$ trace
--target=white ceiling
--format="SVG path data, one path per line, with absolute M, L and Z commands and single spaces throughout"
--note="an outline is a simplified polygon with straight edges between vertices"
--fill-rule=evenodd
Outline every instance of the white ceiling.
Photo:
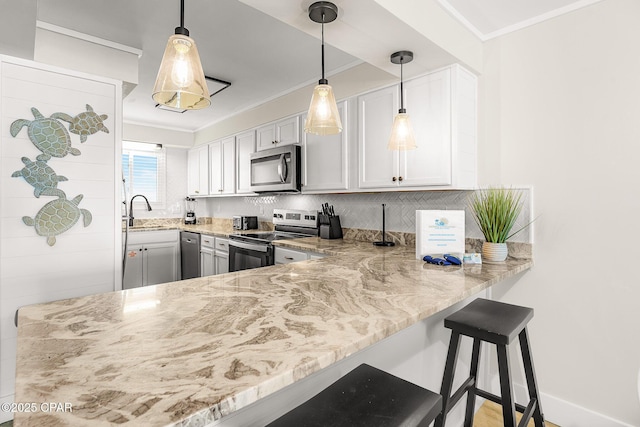
M 484 41 L 543 21 L 595 3 L 602 0 L 438 0 L 440 4 L 472 31 L 477 36 Z
M 320 44 L 317 39 L 285 24 L 236 0 L 189 0 L 185 2 L 185 25 L 196 42 L 206 75 L 230 82 L 231 86 L 212 97 L 212 106 L 202 110 L 179 113 L 157 109 L 150 95 L 165 46 L 169 37 L 180 22 L 180 1 L 173 0 L 38 0 L 37 20 L 143 50 L 139 63 L 139 84 L 123 101 L 123 115 L 126 122 L 193 131 L 293 89 L 316 82 L 320 77 Z M 326 74 L 330 74 L 358 64 L 359 60 L 330 46 L 326 46 Z M 325 28 L 326 33 L 330 32 L 329 24 Z M 316 26 L 320 35 L 320 24 Z
M 123 101 L 123 115 L 126 122 L 179 130 L 195 131 L 256 105 L 317 81 L 320 77 L 320 25 L 309 21 L 305 11 L 314 0 L 188 0 L 185 6 L 185 26 L 196 41 L 206 75 L 232 82 L 231 86 L 213 97 L 211 108 L 181 114 L 157 109 L 150 95 L 167 39 L 179 24 L 179 0 L 32 0 L 37 2 L 37 20 L 138 49 L 143 52 L 139 62 L 139 84 Z M 455 58 L 388 12 L 375 0 L 334 0 L 340 10 L 338 21 L 325 25 L 327 77 L 365 61 L 397 76 L 397 67 L 389 63 L 389 54 L 398 49 L 411 49 L 416 53 L 414 63 L 405 69 L 405 77 L 454 62 Z M 538 22 L 600 0 L 437 0 L 441 6 L 465 25 L 482 40 Z M 351 55 L 333 47 L 332 43 L 349 51 Z M 344 38 L 351 38 L 353 43 L 343 43 Z M 4 2 L 9 5 L 21 2 Z

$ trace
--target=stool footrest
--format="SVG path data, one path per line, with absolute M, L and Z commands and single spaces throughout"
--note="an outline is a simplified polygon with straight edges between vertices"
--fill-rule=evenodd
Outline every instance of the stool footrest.
M 502 405 L 502 399 L 501 397 L 483 390 L 479 389 L 476 388 L 476 395 L 492 401 L 495 403 Z M 526 407 L 522 405 L 515 403 L 515 408 L 518 412 L 523 413 L 526 411 Z
M 532 417 L 535 410 L 537 406 L 537 399 L 533 398 L 532 398 L 524 411 L 522 411 L 523 415 L 518 425 L 518 427 L 526 427 Z
M 465 394 L 471 388 L 475 387 L 475 380 L 473 377 L 469 377 L 463 383 L 455 392 L 450 398 L 447 403 L 446 411 L 449 412 Z

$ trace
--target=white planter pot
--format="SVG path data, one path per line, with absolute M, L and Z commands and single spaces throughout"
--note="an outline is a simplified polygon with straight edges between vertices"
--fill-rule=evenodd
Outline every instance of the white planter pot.
M 508 254 L 507 243 L 499 243 L 483 242 L 482 251 L 482 257 L 483 261 L 492 262 L 504 262 Z

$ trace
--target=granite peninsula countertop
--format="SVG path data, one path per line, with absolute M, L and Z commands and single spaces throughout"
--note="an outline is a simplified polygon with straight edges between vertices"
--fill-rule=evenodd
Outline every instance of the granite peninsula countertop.
M 370 243 L 312 238 L 279 241 L 276 245 L 333 255 L 320 259 L 219 275 L 23 307 L 19 312 L 15 401 L 72 403 L 72 412 L 15 413 L 15 426 L 103 426 L 117 424 L 154 426 L 177 425 L 203 425 L 246 406 L 501 281 L 531 268 L 532 259 L 510 259 L 502 264 L 491 264 L 439 267 L 416 260 L 413 246 L 375 247 Z

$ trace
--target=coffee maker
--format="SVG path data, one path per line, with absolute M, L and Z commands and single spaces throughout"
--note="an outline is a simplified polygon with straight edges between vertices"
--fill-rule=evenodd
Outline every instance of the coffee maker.
M 186 214 L 185 215 L 184 224 L 190 225 L 196 225 L 196 216 L 195 211 L 197 202 L 195 198 L 187 197 L 185 199 L 185 210 Z

